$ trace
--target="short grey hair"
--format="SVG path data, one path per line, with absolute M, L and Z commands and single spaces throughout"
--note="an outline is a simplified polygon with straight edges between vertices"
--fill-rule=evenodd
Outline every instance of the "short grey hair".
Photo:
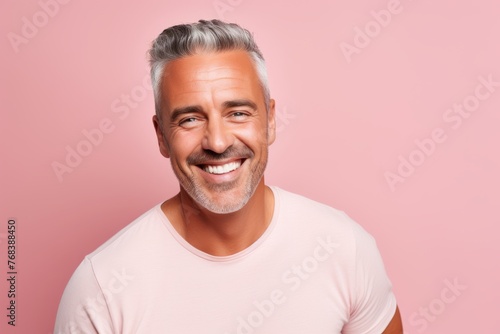
M 235 50 L 244 50 L 249 54 L 254 64 L 263 91 L 266 110 L 269 111 L 270 99 L 270 94 L 264 57 L 263 56 L 253 38 L 252 34 L 247 30 L 234 23 L 226 23 L 216 19 L 208 21 L 200 19 L 197 23 L 176 25 L 166 29 L 152 42 L 152 46 L 149 51 L 151 71 L 151 78 L 154 94 L 156 115 L 161 119 L 161 106 L 162 94 L 161 89 L 163 73 L 166 66 L 171 61 L 184 57 L 202 52 L 217 52 Z

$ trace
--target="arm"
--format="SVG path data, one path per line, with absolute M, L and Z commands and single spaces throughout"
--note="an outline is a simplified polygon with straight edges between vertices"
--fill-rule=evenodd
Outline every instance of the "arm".
M 86 257 L 73 274 L 64 291 L 58 310 L 55 325 L 54 334 L 83 333 L 90 333 L 94 334 L 101 333 L 113 333 L 112 325 L 107 306 L 106 299 L 94 274 L 90 261 Z
M 403 334 L 403 328 L 400 313 L 398 308 L 396 308 L 396 311 L 391 321 L 382 334 Z
M 350 293 L 352 297 L 350 317 L 344 327 L 342 333 L 349 334 L 367 333 L 374 334 L 402 334 L 402 327 L 396 299 L 392 290 L 392 284 L 389 279 L 385 270 L 382 258 L 379 251 L 374 238 L 370 235 L 358 225 L 354 225 L 353 232 L 355 243 L 355 256 L 353 261 L 355 268 L 352 284 L 350 288 Z

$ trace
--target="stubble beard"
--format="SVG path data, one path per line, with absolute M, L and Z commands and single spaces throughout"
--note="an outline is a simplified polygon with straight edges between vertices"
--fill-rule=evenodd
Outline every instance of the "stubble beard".
M 263 176 L 267 163 L 268 152 L 265 152 L 264 156 L 254 169 L 249 171 L 249 176 L 244 180 L 245 184 L 240 185 L 240 178 L 233 181 L 226 182 L 219 184 L 212 184 L 202 183 L 194 172 L 190 176 L 182 175 L 174 169 L 176 175 L 179 180 L 181 186 L 186 192 L 197 204 L 214 213 L 219 214 L 227 214 L 235 212 L 243 208 L 253 196 Z M 241 189 L 236 195 L 232 190 L 236 189 L 240 187 Z M 215 194 L 215 196 L 210 195 Z

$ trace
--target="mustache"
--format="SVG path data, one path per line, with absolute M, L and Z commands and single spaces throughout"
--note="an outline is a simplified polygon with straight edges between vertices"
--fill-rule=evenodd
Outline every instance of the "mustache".
M 254 153 L 246 146 L 239 147 L 235 147 L 231 146 L 221 153 L 217 153 L 213 151 L 209 150 L 204 150 L 190 154 L 186 160 L 187 163 L 193 165 L 199 165 L 204 164 L 209 161 L 213 162 L 233 158 L 250 158 L 254 156 Z

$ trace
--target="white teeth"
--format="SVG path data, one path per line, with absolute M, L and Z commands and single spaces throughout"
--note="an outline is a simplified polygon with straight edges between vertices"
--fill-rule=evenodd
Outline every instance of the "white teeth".
M 240 167 L 241 165 L 241 161 L 234 161 L 236 162 L 231 162 L 223 165 L 213 166 L 207 165 L 204 167 L 204 171 L 213 174 L 222 174 L 230 172 Z

